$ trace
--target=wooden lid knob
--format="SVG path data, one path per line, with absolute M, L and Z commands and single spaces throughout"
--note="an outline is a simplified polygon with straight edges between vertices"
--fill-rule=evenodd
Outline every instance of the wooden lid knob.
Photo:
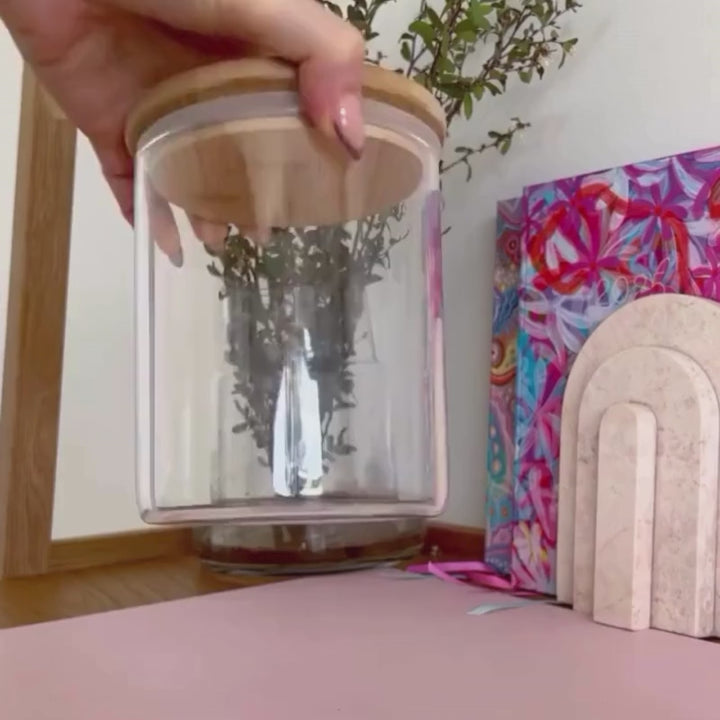
M 400 130 L 366 124 L 366 147 L 360 160 L 353 162 L 339 144 L 328 139 L 295 114 L 276 117 L 256 117 L 217 122 L 156 138 L 142 160 L 148 181 L 162 197 L 187 212 L 215 223 L 232 223 L 242 227 L 291 227 L 338 224 L 380 212 L 410 197 L 422 181 L 423 163 L 418 142 Z M 176 76 L 151 90 L 129 118 L 126 131 L 127 146 L 133 154 L 144 131 L 171 112 L 223 96 L 270 91 L 296 91 L 295 69 L 281 62 L 264 59 L 247 59 L 211 65 Z M 369 64 L 365 69 L 363 96 L 406 111 L 425 124 L 442 141 L 446 132 L 443 109 L 427 91 L 412 80 Z

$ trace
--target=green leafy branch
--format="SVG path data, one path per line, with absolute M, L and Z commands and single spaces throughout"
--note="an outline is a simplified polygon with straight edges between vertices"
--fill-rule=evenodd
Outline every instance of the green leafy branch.
M 396 69 L 431 91 L 444 109 L 449 128 L 459 116 L 470 120 L 478 103 L 487 97 L 495 97 L 504 93 L 514 77 L 526 84 L 544 77 L 551 62 L 559 56 L 558 67 L 562 67 L 578 41 L 562 35 L 562 22 L 567 14 L 576 12 L 581 6 L 579 0 L 447 0 L 442 3 L 430 3 L 426 0 L 420 0 L 418 13 L 400 37 L 400 50 L 406 66 Z M 371 62 L 381 62 L 386 56 L 372 49 L 372 41 L 380 35 L 374 27 L 380 10 L 395 0 L 356 0 L 348 5 L 344 13 L 337 3 L 319 0 L 331 10 L 355 25 L 368 43 L 367 56 Z M 463 146 L 456 149 L 457 158 L 442 165 L 441 172 L 447 172 L 463 164 L 471 177 L 471 160 L 491 148 L 504 154 L 508 152 L 517 133 L 529 127 L 530 123 L 514 118 L 506 131 L 490 131 L 487 140 L 472 148 Z M 474 73 L 469 68 L 484 49 L 488 56 Z
M 461 165 L 466 166 L 466 181 L 471 180 L 473 168 L 471 161 L 472 158 L 490 149 L 497 149 L 503 156 L 509 152 L 514 138 L 521 132 L 530 126 L 530 123 L 524 122 L 515 116 L 511 121 L 511 125 L 505 132 L 495 131 L 489 131 L 487 141 L 475 147 L 459 146 L 455 147 L 456 158 L 448 163 L 441 163 L 441 173 L 446 173 Z

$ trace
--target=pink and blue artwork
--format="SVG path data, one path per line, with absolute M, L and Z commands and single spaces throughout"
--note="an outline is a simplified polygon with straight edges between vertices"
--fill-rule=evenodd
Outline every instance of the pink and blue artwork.
M 518 326 L 520 263 L 523 225 L 523 208 L 522 197 L 498 203 L 497 213 L 496 258 L 494 272 L 490 383 L 489 398 L 490 402 L 487 450 L 487 471 L 488 479 L 486 509 L 487 527 L 485 541 L 485 561 L 500 574 L 509 575 L 511 565 L 511 550 L 514 521 L 513 470 L 515 439 L 515 395 L 516 351 Z
M 720 301 L 720 148 L 712 148 L 525 188 L 516 224 L 522 227 L 516 352 L 514 446 L 511 498 L 505 506 L 512 523 L 511 531 L 493 515 L 488 518 L 488 534 L 495 557 L 506 557 L 499 546 L 503 537 L 510 545 L 509 575 L 520 588 L 550 594 L 555 592 L 555 556 L 557 533 L 557 483 L 563 391 L 573 363 L 585 340 L 606 317 L 628 302 L 648 294 L 663 292 L 693 294 Z

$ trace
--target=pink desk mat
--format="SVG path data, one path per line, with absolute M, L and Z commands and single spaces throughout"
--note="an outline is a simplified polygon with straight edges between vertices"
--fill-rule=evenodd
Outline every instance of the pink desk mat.
M 386 571 L 302 580 L 0 632 L 0 719 L 5 720 L 325 720 L 340 718 L 361 720 L 717 720 L 720 716 L 720 646 L 653 631 L 634 634 L 602 627 L 566 609 L 537 605 L 479 616 L 466 612 L 499 597 L 491 593 L 443 583 L 434 579 L 400 579 Z

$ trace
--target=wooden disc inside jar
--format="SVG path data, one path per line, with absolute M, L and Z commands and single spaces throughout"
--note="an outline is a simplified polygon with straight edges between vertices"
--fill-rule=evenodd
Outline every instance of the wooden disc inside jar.
M 360 160 L 352 160 L 339 144 L 330 140 L 294 116 L 231 121 L 170 136 L 154 144 L 146 162 L 147 179 L 159 195 L 186 212 L 220 224 L 232 223 L 242 227 L 281 227 L 337 224 L 378 213 L 399 203 L 411 196 L 422 182 L 423 166 L 410 140 L 391 130 L 368 125 L 366 145 Z
M 424 172 L 421 144 L 406 128 L 378 127 L 366 118 L 366 144 L 362 157 L 354 162 L 338 141 L 326 137 L 310 126 L 298 115 L 262 117 L 262 100 L 258 101 L 258 117 L 217 122 L 178 130 L 156 138 L 146 147 L 140 148 L 148 182 L 159 195 L 190 214 L 217 223 L 231 223 L 244 227 L 283 227 L 338 224 L 386 210 L 411 196 L 419 188 Z M 152 90 L 134 110 L 126 126 L 126 144 L 134 155 L 143 133 L 172 112 L 211 100 L 235 95 L 298 91 L 295 68 L 268 57 L 227 61 L 192 70 L 165 81 Z M 444 110 L 428 91 L 415 82 L 399 74 L 368 64 L 363 69 L 362 96 L 402 111 L 424 124 L 442 143 L 445 133 Z

